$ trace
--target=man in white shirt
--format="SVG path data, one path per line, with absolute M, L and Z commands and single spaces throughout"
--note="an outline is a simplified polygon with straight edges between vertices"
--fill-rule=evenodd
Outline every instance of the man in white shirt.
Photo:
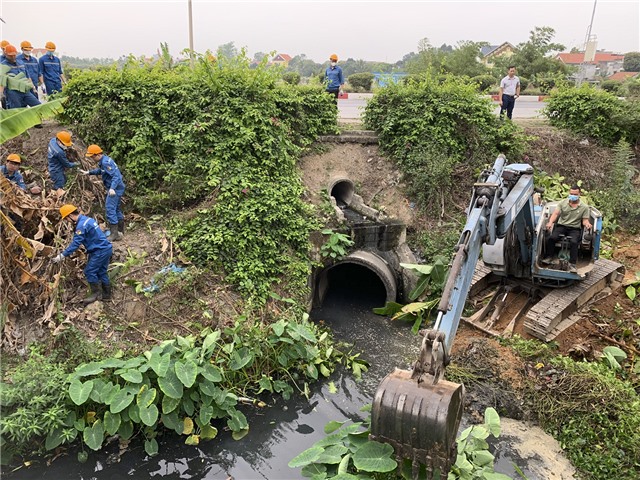
M 516 71 L 515 66 L 508 66 L 508 75 L 503 78 L 500 83 L 499 96 L 499 102 L 501 107 L 500 112 L 500 116 L 501 118 L 506 110 L 507 116 L 511 120 L 515 103 L 515 99 L 519 97 L 520 93 L 520 79 L 515 75 Z

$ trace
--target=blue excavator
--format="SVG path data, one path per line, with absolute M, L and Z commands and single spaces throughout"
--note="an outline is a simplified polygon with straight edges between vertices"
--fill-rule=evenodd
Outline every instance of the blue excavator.
M 542 204 L 540 193 L 534 189 L 533 168 L 527 164 L 509 164 L 501 154 L 490 168 L 484 170 L 474 185 L 471 200 L 467 210 L 467 220 L 457 245 L 432 329 L 420 331 L 423 336 L 419 357 L 411 370 L 396 369 L 384 378 L 374 395 L 370 438 L 393 445 L 397 458 L 411 460 L 414 478 L 445 478 L 457 456 L 456 437 L 462 415 L 464 399 L 464 386 L 443 379 L 466 302 L 473 288 L 487 285 L 491 280 L 501 285 L 487 305 L 467 320 L 487 333 L 509 335 L 515 321 L 524 318 L 524 331 L 543 340 L 549 340 L 575 321 L 578 309 L 619 285 L 624 274 L 622 265 L 599 257 L 602 228 L 602 216 L 596 208 L 590 207 L 591 229 L 582 231 L 577 269 L 569 268 L 569 238 L 560 238 L 557 259 L 549 264 L 540 261 L 555 252 L 544 252 L 546 225 L 557 203 Z M 503 331 L 496 331 L 495 327 L 509 293 L 516 290 L 527 292 L 529 298 Z

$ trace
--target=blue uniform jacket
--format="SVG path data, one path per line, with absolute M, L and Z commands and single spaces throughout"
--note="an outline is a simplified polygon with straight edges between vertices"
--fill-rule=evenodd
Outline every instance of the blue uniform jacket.
M 22 175 L 18 170 L 13 173 L 13 175 L 10 175 L 6 165 L 0 166 L 0 171 L 9 181 L 14 183 L 21 189 L 26 191 L 26 185 L 24 179 Z
M 344 84 L 344 78 L 342 69 L 338 66 L 332 67 L 328 67 L 325 72 L 325 79 L 328 80 L 327 90 L 335 90 L 339 89 L 342 84 Z
M 89 175 L 101 175 L 104 186 L 107 190 L 111 189 L 115 190 L 118 195 L 122 195 L 125 190 L 125 185 L 120 171 L 113 159 L 106 155 L 103 155 L 99 163 L 98 168 L 89 171 Z
M 17 55 L 17 60 L 22 62 L 25 66 L 26 72 L 27 77 L 31 79 L 33 83 L 33 87 L 37 89 L 39 81 L 39 65 L 38 61 L 35 57 L 31 56 L 27 58 L 24 54 Z
M 89 254 L 102 250 L 111 249 L 112 245 L 100 228 L 95 219 L 83 215 L 79 215 L 75 228 L 74 237 L 72 242 L 67 249 L 63 251 L 62 256 L 67 257 L 76 251 L 83 244 L 86 250 Z
M 50 172 L 59 172 L 63 173 L 65 168 L 72 168 L 77 166 L 76 163 L 71 162 L 67 159 L 65 151 L 58 145 L 56 138 L 52 138 L 49 143 L 48 148 L 48 167 Z
M 51 94 L 55 91 L 62 91 L 62 85 L 60 76 L 63 74 L 63 69 L 59 58 L 55 56 L 50 56 L 48 53 L 39 58 L 39 74 L 43 76 L 43 79 L 47 88 L 47 93 Z
M 13 63 L 6 58 L 0 62 L 3 65 L 9 66 L 10 70 L 7 73 L 8 76 L 15 76 L 22 73 L 27 77 L 25 64 L 16 57 L 16 61 Z M 8 85 L 4 86 L 8 88 Z

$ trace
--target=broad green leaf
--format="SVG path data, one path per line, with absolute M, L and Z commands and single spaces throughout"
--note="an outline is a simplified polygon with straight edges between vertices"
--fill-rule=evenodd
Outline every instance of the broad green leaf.
M 393 302 L 387 302 L 384 307 L 374 308 L 373 312 L 378 315 L 392 316 L 401 311 L 403 305 L 399 303 Z
M 348 448 L 343 445 L 333 445 L 326 448 L 325 449 L 322 455 L 318 458 L 317 462 L 325 464 L 338 464 L 342 461 L 342 456 L 348 452 Z
M 272 323 L 272 328 L 276 336 L 281 337 L 284 332 L 286 326 L 286 322 L 283 320 L 279 320 L 279 321 L 273 324 Z
M 166 395 L 164 395 L 162 401 L 162 414 L 166 414 L 170 413 L 175 410 L 178 405 L 180 404 L 181 400 L 170 397 Z
M 397 468 L 397 462 L 390 457 L 393 455 L 393 447 L 390 445 L 371 441 L 366 443 L 354 453 L 353 458 L 355 467 L 359 470 L 370 472 L 391 472 Z
M 307 326 L 302 324 L 298 324 L 295 328 L 300 336 L 306 340 L 313 343 L 317 342 L 316 336 L 315 335 Z
M 159 413 L 157 406 L 155 404 L 151 404 L 148 408 L 143 408 L 139 407 L 139 413 L 140 419 L 145 425 L 149 426 L 153 426 L 157 421 Z
M 210 381 L 216 383 L 222 381 L 223 377 L 220 368 L 210 364 L 207 364 L 201 367 L 200 371 L 205 378 Z
M 85 463 L 88 459 L 88 452 L 86 451 L 79 451 L 77 455 L 77 459 L 80 464 Z
M 237 431 L 233 431 L 232 434 L 232 438 L 237 441 L 240 440 L 246 436 L 249 432 L 249 428 L 248 427 Z
M 158 352 L 153 352 L 150 357 L 148 361 L 149 365 L 158 377 L 164 377 L 167 373 L 170 363 L 170 354 L 161 354 Z
M 202 347 L 202 351 L 204 355 L 210 355 L 213 350 L 213 348 L 218 340 L 219 340 L 221 336 L 221 331 L 217 330 L 205 336 Z
M 501 473 L 491 472 L 483 472 L 484 478 L 486 480 L 512 480 L 512 477 L 509 476 Z
M 145 440 L 144 444 L 145 452 L 150 456 L 154 456 L 158 453 L 159 449 L 157 441 L 154 437 L 153 439 L 149 440 Z
M 18 136 L 34 126 L 42 123 L 43 119 L 52 117 L 63 110 L 62 104 L 68 97 L 64 97 L 33 107 L 18 108 L 6 110 L 0 110 L 0 145 L 10 139 Z
M 175 410 L 168 414 L 163 414 L 161 418 L 164 426 L 169 429 L 175 430 L 177 434 L 182 434 L 183 427 L 183 423 L 179 420 L 177 412 Z
M 633 285 L 629 285 L 626 289 L 625 291 L 626 295 L 631 301 L 635 300 L 637 293 L 636 287 Z
M 120 373 L 121 379 L 122 378 L 127 381 L 135 384 L 143 382 L 142 381 L 142 374 L 137 370 L 126 370 L 126 371 L 121 374 Z
M 112 414 L 118 413 L 124 410 L 132 403 L 134 399 L 134 395 L 126 390 L 121 390 L 116 393 L 113 399 L 110 406 L 110 410 Z
M 195 362 L 191 360 L 187 360 L 183 361 L 177 361 L 175 364 L 175 373 L 177 377 L 180 381 L 185 387 L 190 388 L 194 384 L 197 377 L 198 372 L 198 368 Z
M 329 435 L 325 437 L 314 443 L 314 446 L 321 447 L 327 447 L 332 445 L 341 444 L 343 443 L 343 439 L 348 435 L 344 431 L 340 431 L 340 432 Z
M 183 384 L 178 378 L 175 373 L 174 369 L 169 369 L 165 377 L 158 378 L 158 384 L 163 393 L 168 396 L 172 398 L 178 399 L 182 399 L 183 393 Z
M 476 466 L 482 466 L 480 467 L 491 465 L 494 460 L 494 457 L 489 451 L 483 450 L 472 452 L 473 462 Z
M 145 408 L 151 405 L 155 400 L 157 393 L 155 388 L 148 389 L 147 385 L 143 385 L 140 390 L 140 391 L 137 395 L 136 401 L 137 405 L 141 408 Z
M 109 411 L 106 411 L 104 415 L 104 428 L 108 435 L 114 435 L 118 432 L 121 422 L 121 417 L 119 413 L 113 414 Z
M 96 362 L 91 362 L 80 366 L 75 369 L 72 375 L 79 378 L 86 376 L 97 375 L 104 371 L 104 367 L 100 363 Z
M 310 478 L 313 480 L 319 480 L 327 478 L 327 468 L 325 465 L 317 463 L 311 463 L 303 467 L 301 471 L 301 475 L 306 478 Z
M 287 465 L 291 468 L 300 468 L 315 462 L 321 456 L 324 451 L 324 448 L 316 446 L 314 446 L 304 451 L 292 459 Z
M 230 414 L 230 418 L 227 419 L 227 424 L 232 431 L 239 431 L 244 429 L 248 427 L 248 423 L 243 413 L 237 410 L 233 410 Z
M 422 275 L 419 279 L 415 287 L 409 294 L 409 300 L 414 301 L 422 295 L 426 290 L 431 280 L 431 277 L 427 275 Z
M 91 426 L 87 426 L 84 430 L 83 435 L 83 439 L 86 445 L 90 448 L 95 451 L 99 450 L 101 448 L 104 437 L 104 431 L 102 423 L 99 419 Z
M 62 434 L 62 429 L 56 428 L 49 432 L 46 438 L 45 445 L 46 450 L 51 450 L 61 445 L 64 441 L 64 437 Z
M 340 474 L 348 473 L 349 463 L 352 456 L 351 454 L 346 454 L 342 459 L 338 467 L 338 469 L 337 473 Z
M 81 405 L 88 399 L 91 392 L 94 384 L 92 380 L 82 383 L 79 379 L 74 379 L 70 384 L 68 389 L 71 400 L 77 405 Z
M 608 346 L 603 349 L 603 353 L 607 354 L 608 353 L 612 356 L 619 362 L 626 359 L 627 358 L 627 354 L 623 350 L 616 346 Z
M 185 439 L 185 444 L 188 445 L 194 446 L 199 444 L 200 436 L 198 435 L 193 434 L 189 436 L 188 436 L 186 440 Z
M 324 428 L 324 433 L 326 434 L 330 434 L 342 427 L 348 420 L 346 420 L 342 422 L 335 421 L 331 421 L 326 424 Z
M 118 435 L 124 440 L 128 440 L 133 435 L 134 429 L 133 422 L 130 420 L 125 421 L 121 422 L 120 426 L 118 430 Z
M 217 428 L 214 427 L 208 424 L 206 424 L 201 427 L 201 433 L 200 435 L 202 440 L 207 440 L 215 438 L 217 436 L 218 432 Z
M 231 358 L 229 362 L 229 369 L 234 371 L 239 370 L 250 364 L 253 360 L 253 355 L 250 349 L 246 347 L 241 347 L 240 349 L 236 350 L 232 353 Z
M 400 263 L 400 266 L 408 270 L 414 271 L 419 273 L 423 275 L 430 275 L 433 269 L 433 265 L 417 264 Z
M 490 432 L 494 437 L 498 437 L 501 431 L 500 422 L 500 418 L 496 410 L 491 407 L 485 408 L 484 417 L 484 422 L 487 426 Z
M 188 435 L 192 433 L 194 429 L 194 423 L 192 419 L 186 416 L 183 420 L 183 429 L 182 434 Z
M 199 413 L 199 417 L 201 424 L 205 425 L 210 423 L 211 419 L 212 419 L 214 410 L 213 406 L 209 405 L 210 406 L 202 406 Z

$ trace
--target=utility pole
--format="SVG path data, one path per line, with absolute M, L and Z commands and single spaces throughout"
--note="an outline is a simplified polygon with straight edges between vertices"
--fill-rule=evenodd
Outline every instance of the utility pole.
M 192 70 L 194 67 L 194 57 L 193 32 L 192 9 L 192 0 L 188 0 L 188 4 L 189 26 L 189 39 L 190 59 L 190 63 Z
M 590 47 L 591 43 L 592 30 L 595 14 L 597 4 L 597 0 L 594 0 L 594 4 L 590 23 L 587 32 L 584 44 L 584 53 L 583 62 L 580 67 L 580 72 L 579 77 L 577 80 L 577 84 L 580 85 L 586 76 L 586 64 L 589 62 L 594 60 L 594 58 L 587 58 L 587 54 L 591 55 L 591 51 Z M 595 57 L 595 50 L 593 54 Z M 595 45 L 592 47 L 595 49 Z

